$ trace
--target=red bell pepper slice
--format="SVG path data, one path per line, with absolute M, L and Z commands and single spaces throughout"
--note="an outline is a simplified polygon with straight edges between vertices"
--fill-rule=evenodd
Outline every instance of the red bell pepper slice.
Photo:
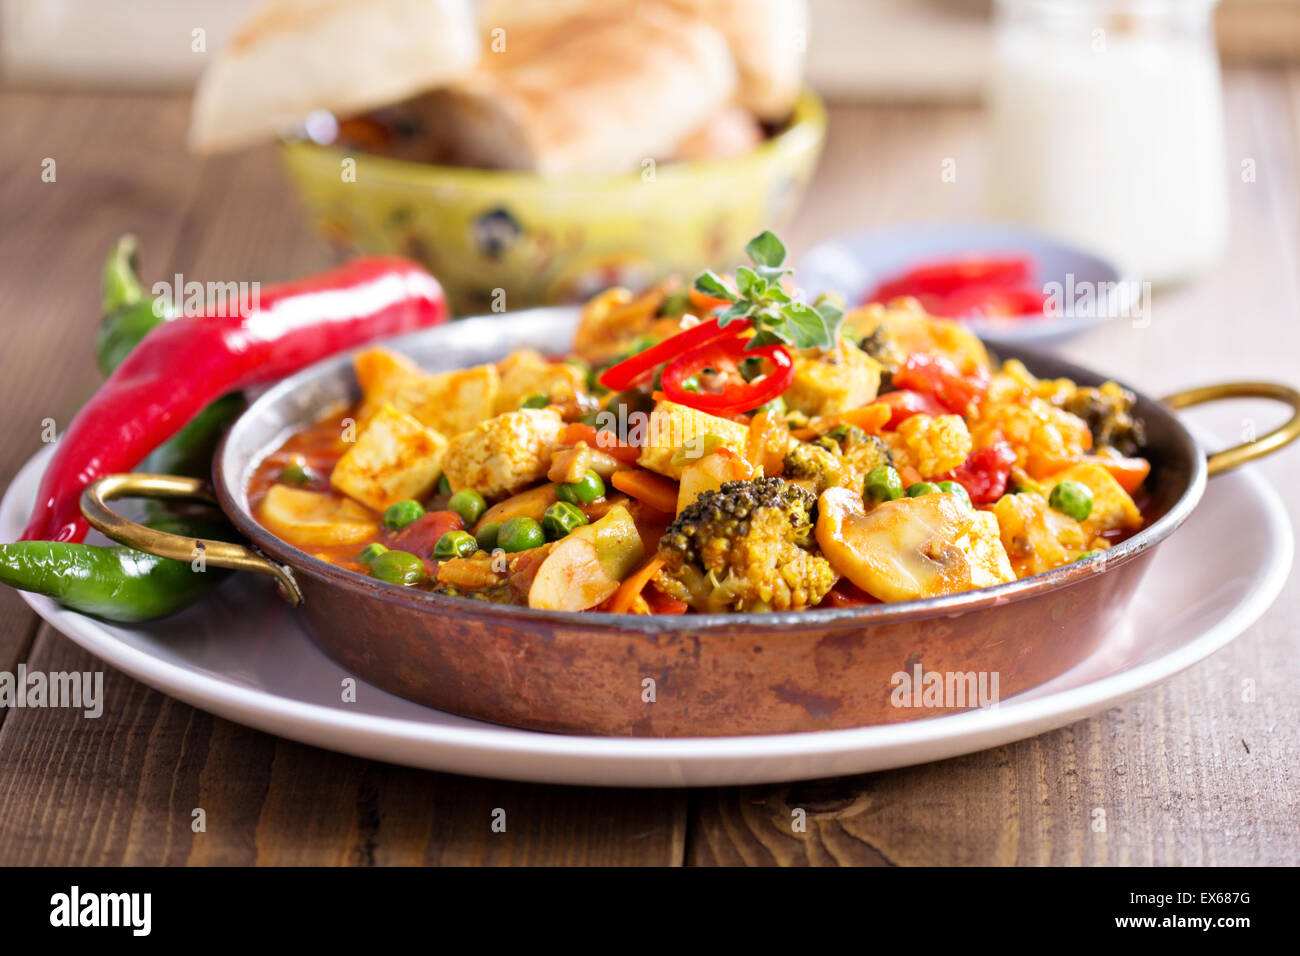
M 946 411 L 966 416 L 986 394 L 989 382 L 986 374 L 963 375 L 952 361 L 943 356 L 920 353 L 914 353 L 907 358 L 902 369 L 895 373 L 892 380 L 897 387 L 918 391 L 933 396 Z
M 649 380 L 655 367 L 677 357 L 690 350 L 698 348 L 718 339 L 733 336 L 750 326 L 749 320 L 736 320 L 721 328 L 715 318 L 700 323 L 656 344 L 614 365 L 600 375 L 599 380 L 602 385 L 614 391 L 625 390 Z
M 789 386 L 794 376 L 793 358 L 784 346 L 777 344 L 748 349 L 749 339 L 734 335 L 724 339 L 712 341 L 677 357 L 665 367 L 662 377 L 662 392 L 670 400 L 716 416 L 730 416 L 754 409 L 782 394 Z M 684 385 L 687 379 L 709 368 L 734 373 L 720 392 L 701 392 L 688 390 Z M 739 362 L 751 358 L 764 358 L 772 369 L 761 378 L 747 382 L 739 375 Z
M 952 480 L 964 486 L 974 504 L 987 504 L 995 501 L 1005 493 L 1011 469 L 1016 461 L 1016 453 L 1006 441 L 1000 441 L 972 452 L 964 463 L 936 480 Z
M 873 402 L 886 405 L 891 408 L 891 418 L 883 425 L 882 430 L 894 430 L 900 422 L 916 414 L 924 414 L 933 416 L 945 414 L 947 410 L 933 397 L 925 393 L 904 389 L 881 394 Z

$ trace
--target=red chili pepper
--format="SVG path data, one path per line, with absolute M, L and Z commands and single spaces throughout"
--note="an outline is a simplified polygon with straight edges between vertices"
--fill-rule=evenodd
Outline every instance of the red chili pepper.
M 665 367 L 662 377 L 662 391 L 669 400 L 718 416 L 729 416 L 753 409 L 777 397 L 788 388 L 794 376 L 793 358 L 783 345 L 776 344 L 748 349 L 748 339 L 737 335 L 709 343 L 679 356 Z M 687 379 L 709 368 L 734 373 L 720 392 L 689 391 L 684 385 Z M 762 378 L 747 382 L 741 376 L 738 369 L 739 362 L 751 358 L 764 358 L 772 370 Z
M 936 480 L 953 480 L 964 486 L 974 504 L 987 504 L 995 501 L 1005 493 L 1011 468 L 1016 463 L 1016 453 L 1006 441 L 1000 441 L 972 452 L 964 463 Z
M 899 388 L 910 389 L 931 395 L 950 413 L 968 415 L 977 403 L 986 394 L 989 382 L 986 374 L 963 375 L 952 361 L 943 356 L 923 353 L 914 353 L 907 358 L 902 369 L 894 374 L 892 381 Z
M 877 397 L 873 402 L 890 406 L 892 415 L 881 430 L 895 430 L 900 422 L 916 414 L 924 414 L 933 416 L 945 414 L 947 410 L 935 399 L 928 394 L 905 389 L 885 393 Z
M 439 283 L 418 265 L 397 257 L 362 257 L 325 273 L 261 290 L 257 307 L 247 315 L 183 317 L 158 325 L 136 346 L 68 426 L 43 477 L 35 510 L 22 538 L 81 542 L 89 529 L 78 508 L 83 488 L 103 475 L 130 470 L 217 397 L 251 386 L 272 382 L 328 356 L 372 341 L 440 323 L 447 318 L 447 305 Z
M 611 390 L 618 391 L 630 388 L 649 379 L 655 367 L 674 358 L 717 339 L 735 335 L 749 327 L 749 321 L 742 319 L 731 322 L 725 328 L 719 326 L 716 318 L 702 322 L 628 358 L 603 372 L 599 378 L 600 383 Z

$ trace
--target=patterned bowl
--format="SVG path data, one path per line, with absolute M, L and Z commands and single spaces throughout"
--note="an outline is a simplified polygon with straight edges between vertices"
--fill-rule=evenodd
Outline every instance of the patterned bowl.
M 788 126 L 746 154 L 721 160 L 656 165 L 648 158 L 640 171 L 616 175 L 544 177 L 528 173 L 455 168 L 387 158 L 299 141 L 282 146 L 285 166 L 318 231 L 343 250 L 404 254 L 425 264 L 442 282 L 456 315 L 513 310 L 535 305 L 581 301 L 612 284 L 642 287 L 668 275 L 729 266 L 747 241 L 763 229 L 777 227 L 794 208 L 815 166 L 825 138 L 826 108 L 812 91 L 803 92 Z

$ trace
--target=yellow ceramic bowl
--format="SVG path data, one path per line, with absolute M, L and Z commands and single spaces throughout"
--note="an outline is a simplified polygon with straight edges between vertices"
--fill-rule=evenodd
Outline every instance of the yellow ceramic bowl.
M 346 250 L 405 254 L 423 263 L 442 281 L 456 315 L 583 300 L 608 285 L 644 286 L 670 273 L 731 266 L 751 236 L 779 225 L 794 208 L 816 164 L 825 136 L 826 109 L 814 92 L 804 91 L 786 128 L 747 154 L 722 160 L 653 165 L 648 161 L 642 171 L 611 176 L 544 177 L 528 173 L 453 168 L 392 159 L 303 142 L 283 146 L 285 165 L 319 232 Z

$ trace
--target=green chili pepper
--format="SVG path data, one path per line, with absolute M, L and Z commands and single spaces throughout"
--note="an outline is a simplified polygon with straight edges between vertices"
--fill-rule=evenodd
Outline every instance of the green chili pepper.
M 123 546 L 101 546 L 63 542 L 23 541 L 0 546 L 0 583 L 52 597 L 73 610 L 114 621 L 128 623 L 150 620 L 176 612 L 205 594 L 228 573 L 211 565 L 198 572 L 190 562 L 165 559 Z M 95 346 L 97 363 L 109 375 L 147 333 L 170 316 L 147 296 L 135 272 L 136 239 L 125 235 L 111 248 L 102 273 L 103 316 Z M 214 449 L 227 425 L 244 407 L 242 396 L 233 393 L 212 403 L 143 462 L 140 470 L 208 478 Z M 149 502 L 147 526 L 183 536 L 238 540 L 231 527 L 223 521 L 211 519 L 212 509 Z
M 145 621 L 169 615 L 197 600 L 229 572 L 211 565 L 196 571 L 194 563 L 161 558 L 123 546 L 102 547 L 77 543 L 34 541 L 23 541 L 0 545 L 0 583 L 54 598 L 67 608 L 111 621 L 129 623 Z M 179 517 L 157 519 L 148 523 L 153 529 L 188 536 L 219 539 L 233 536 L 229 525 L 208 519 Z
M 109 375 L 148 332 L 172 316 L 164 300 L 147 297 L 136 272 L 137 240 L 133 235 L 124 235 L 111 248 L 102 272 L 102 296 L 103 316 L 98 332 L 95 349 L 98 365 L 105 376 Z

